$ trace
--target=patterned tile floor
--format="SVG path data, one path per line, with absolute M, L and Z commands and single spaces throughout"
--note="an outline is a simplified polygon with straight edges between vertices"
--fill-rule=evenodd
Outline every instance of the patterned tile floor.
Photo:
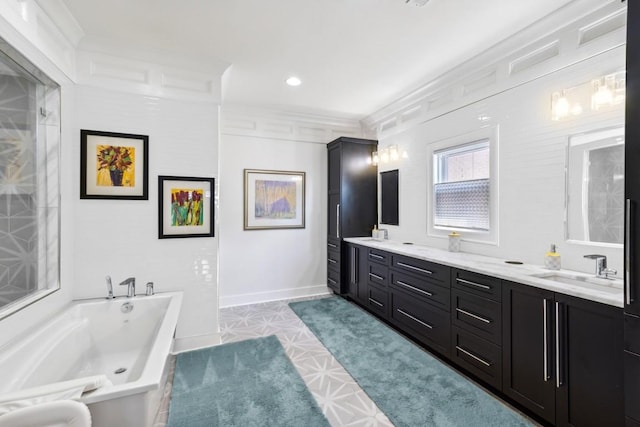
M 315 336 L 288 306 L 289 300 L 279 301 L 221 309 L 220 315 L 222 342 L 227 343 L 271 335 L 277 335 L 287 354 L 302 377 L 326 417 L 332 426 L 394 426 L 345 370 Z M 173 373 L 172 371 L 154 427 L 164 427 L 167 420 Z

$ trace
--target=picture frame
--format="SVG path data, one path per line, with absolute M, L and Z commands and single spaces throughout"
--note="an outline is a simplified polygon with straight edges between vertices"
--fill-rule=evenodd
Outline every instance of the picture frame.
M 215 214 L 214 210 L 215 178 L 173 176 L 158 176 L 159 205 L 158 209 L 159 215 L 158 239 L 201 237 L 214 237 L 214 222 Z
M 288 229 L 305 228 L 305 172 L 250 169 L 244 169 L 244 230 Z
M 148 200 L 148 146 L 149 136 L 141 135 L 81 129 L 80 199 Z

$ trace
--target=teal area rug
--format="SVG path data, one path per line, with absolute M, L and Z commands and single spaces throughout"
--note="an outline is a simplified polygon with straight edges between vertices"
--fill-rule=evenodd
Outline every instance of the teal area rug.
M 255 426 L 325 426 L 329 425 L 304 382 L 289 360 L 276 336 L 265 337 L 177 354 L 177 359 L 167 426 L 172 427 Z
M 289 305 L 361 387 L 396 426 L 436 426 L 440 427 L 459 426 L 531 426 L 530 422 L 486 392 L 366 312 L 341 298 L 332 297 L 323 299 L 291 303 Z

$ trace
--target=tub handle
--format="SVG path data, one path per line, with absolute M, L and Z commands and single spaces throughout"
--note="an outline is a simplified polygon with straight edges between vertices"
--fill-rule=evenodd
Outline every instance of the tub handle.
M 154 291 L 154 283 L 152 282 L 147 282 L 146 287 L 146 294 L 147 296 L 151 296 L 155 294 Z

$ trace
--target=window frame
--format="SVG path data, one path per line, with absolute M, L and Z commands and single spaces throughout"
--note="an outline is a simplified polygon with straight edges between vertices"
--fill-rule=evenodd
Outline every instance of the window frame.
M 498 162 L 499 156 L 499 125 L 479 129 L 463 134 L 431 142 L 427 148 L 428 165 L 427 206 L 427 236 L 445 239 L 453 231 L 458 231 L 462 235 L 462 239 L 466 241 L 495 245 L 499 245 L 499 166 Z M 437 182 L 438 169 L 435 164 L 435 156 L 440 152 L 450 149 L 458 148 L 462 151 L 464 147 L 475 144 L 482 141 L 487 141 L 489 150 L 489 230 L 484 230 L 435 225 L 435 186 Z

